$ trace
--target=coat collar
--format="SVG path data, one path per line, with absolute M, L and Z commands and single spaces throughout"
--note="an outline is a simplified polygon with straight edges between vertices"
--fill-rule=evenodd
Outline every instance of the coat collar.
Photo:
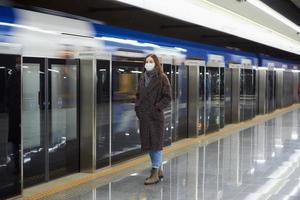
M 150 92 L 155 88 L 158 86 L 159 82 L 160 82 L 158 77 L 156 78 L 151 80 L 147 88 L 147 91 Z
M 142 96 L 146 96 L 145 97 L 154 89 L 159 85 L 160 81 L 158 77 L 155 78 L 151 80 L 148 86 L 146 88 L 145 85 L 144 81 L 145 81 L 144 75 L 142 75 L 140 83 L 140 87 L 141 91 L 143 94 Z

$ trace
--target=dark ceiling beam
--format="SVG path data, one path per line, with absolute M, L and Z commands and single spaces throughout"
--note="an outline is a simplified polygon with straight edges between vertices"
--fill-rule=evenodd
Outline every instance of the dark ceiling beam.
M 117 12 L 122 11 L 120 12 L 129 11 L 142 11 L 142 9 L 135 7 L 113 7 L 101 8 L 89 7 L 88 10 L 90 12 Z
M 164 30 L 165 29 L 171 29 L 186 28 L 199 28 L 199 27 L 198 25 L 188 24 L 184 24 L 180 25 L 162 25 L 161 24 L 160 29 Z
M 222 33 L 218 34 L 203 34 L 202 33 L 201 38 L 205 39 L 205 38 L 209 39 L 210 38 L 216 39 L 231 38 L 236 38 L 236 36 L 227 34 L 223 34 Z M 247 43 L 249 43 L 248 41 Z
M 298 25 L 300 25 L 300 10 L 292 1 L 288 0 L 260 0 L 262 1 L 273 9 L 275 10 L 293 22 Z

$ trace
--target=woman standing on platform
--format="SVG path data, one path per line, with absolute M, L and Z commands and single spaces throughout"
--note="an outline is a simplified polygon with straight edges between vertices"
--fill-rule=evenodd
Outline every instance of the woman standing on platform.
M 135 107 L 136 114 L 139 120 L 140 126 L 140 133 L 141 145 L 142 151 L 148 151 L 151 159 L 152 164 L 152 168 L 150 176 L 145 180 L 145 185 L 155 184 L 159 182 L 163 175 L 161 167 L 162 162 L 162 158 L 163 138 L 165 126 L 164 119 L 164 114 L 163 109 L 169 106 L 171 102 L 171 90 L 170 83 L 167 77 L 164 73 L 161 66 L 159 60 L 155 54 L 151 54 L 146 57 L 144 63 L 145 65 L 145 69 L 139 81 L 138 90 L 136 95 L 137 97 Z

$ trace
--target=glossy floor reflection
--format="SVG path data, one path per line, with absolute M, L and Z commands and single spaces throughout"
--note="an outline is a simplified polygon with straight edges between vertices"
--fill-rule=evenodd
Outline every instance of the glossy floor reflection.
M 143 186 L 143 181 L 148 174 L 150 169 L 143 170 L 124 177 L 117 177 L 112 181 L 101 186 L 87 189 L 88 185 L 81 186 L 73 192 L 68 194 L 68 191 L 56 195 L 50 198 L 60 199 L 62 198 L 79 199 L 122 200 L 216 200 L 258 200 L 262 199 L 277 200 L 290 200 L 300 199 L 300 131 L 300 110 L 296 110 L 285 114 L 276 118 L 223 138 L 219 138 L 207 144 L 198 146 L 165 161 L 164 168 L 165 179 L 157 185 L 147 186 Z

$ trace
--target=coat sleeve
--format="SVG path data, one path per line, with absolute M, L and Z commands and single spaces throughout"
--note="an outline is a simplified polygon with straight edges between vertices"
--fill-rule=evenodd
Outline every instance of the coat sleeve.
M 161 92 L 161 96 L 159 100 L 155 105 L 156 109 L 161 110 L 165 109 L 166 108 L 170 105 L 171 101 L 171 88 L 170 83 L 167 77 L 165 76 L 167 75 L 163 75 L 162 86 Z
M 138 83 L 138 86 L 136 94 L 136 102 L 139 98 L 139 91 L 140 87 Z
M 138 85 L 136 93 L 136 102 L 139 98 L 140 88 L 141 81 L 143 81 L 143 77 L 140 77 L 138 83 Z

